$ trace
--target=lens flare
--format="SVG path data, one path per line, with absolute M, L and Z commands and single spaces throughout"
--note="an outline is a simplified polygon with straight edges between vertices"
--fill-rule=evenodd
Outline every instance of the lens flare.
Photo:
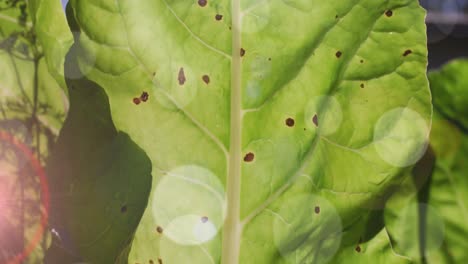
M 40 221 L 38 226 L 34 232 L 32 238 L 26 243 L 22 251 L 6 261 L 9 264 L 17 264 L 21 263 L 27 259 L 40 243 L 44 235 L 48 220 L 49 204 L 49 193 L 47 181 L 44 169 L 30 148 L 12 135 L 5 131 L 0 131 L 0 142 L 4 142 L 10 145 L 27 161 L 34 173 L 38 178 L 40 185 L 41 192 L 40 199 L 41 207 L 40 214 Z M 7 199 L 11 199 L 11 197 L 5 197 L 6 193 L 2 192 L 0 195 L 0 201 Z M 3 209 L 0 214 L 5 214 Z M 10 238 L 1 238 L 4 239 L 12 239 Z

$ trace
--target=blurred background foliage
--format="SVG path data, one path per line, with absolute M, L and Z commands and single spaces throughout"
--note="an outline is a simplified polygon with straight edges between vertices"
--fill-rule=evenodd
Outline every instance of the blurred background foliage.
M 468 76 L 468 61 L 459 61 L 446 67 L 442 71 L 430 74 L 431 88 L 435 98 L 435 112 L 431 150 L 419 164 L 400 190 L 388 203 L 390 209 L 385 212 L 385 221 L 397 253 L 416 258 L 421 254 L 425 256 L 421 259 L 421 263 L 468 263 L 467 247 L 468 195 L 467 169 L 468 153 L 468 136 L 466 122 L 468 100 L 462 100 L 459 93 L 468 95 L 468 78 L 460 80 L 460 76 Z M 0 130 L 12 135 L 30 148 L 40 162 L 44 165 L 64 122 L 69 107 L 63 73 L 63 59 L 72 42 L 72 37 L 65 23 L 56 23 L 57 15 L 64 22 L 64 11 L 67 0 L 4 0 L 0 0 Z M 42 196 L 40 182 L 27 157 L 10 142 L 0 140 L 0 263 L 8 263 L 20 255 L 31 241 L 34 233 L 37 229 L 44 209 L 40 202 Z M 429 69 L 435 70 L 455 58 L 468 57 L 468 0 L 419 0 L 428 11 L 427 21 L 428 31 Z M 50 235 L 45 233 L 40 242 L 23 263 L 40 263 L 50 242 Z M 420 241 L 419 245 L 413 241 Z
M 32 9 L 34 1 L 18 0 L 0 0 L 0 130 L 6 135 L 10 135 L 29 148 L 43 166 L 64 121 L 68 107 L 68 100 L 64 89 L 49 72 L 41 43 L 37 36 Z M 0 263 L 9 263 L 13 261 L 19 261 L 18 256 L 27 253 L 28 257 L 20 262 L 25 263 L 40 263 L 47 245 L 47 235 L 43 234 L 41 241 L 34 241 L 34 237 L 41 228 L 40 221 L 45 209 L 41 203 L 42 196 L 41 183 L 37 174 L 32 168 L 30 158 L 19 149 L 17 144 L 3 138 L 0 143 Z M 25 249 L 37 242 L 34 251 L 25 253 Z
M 420 0 L 421 5 L 429 11 L 427 17 L 429 58 L 429 69 L 435 69 L 440 67 L 444 64 L 452 59 L 460 57 L 468 57 L 468 0 Z
M 468 262 L 468 187 L 468 59 L 456 59 L 445 65 L 439 70 L 430 72 L 429 77 L 433 99 L 434 111 L 429 150 L 418 163 L 399 189 L 387 202 L 385 213 L 385 225 L 392 238 L 394 249 L 398 254 L 408 256 L 422 263 L 440 263 L 455 264 Z

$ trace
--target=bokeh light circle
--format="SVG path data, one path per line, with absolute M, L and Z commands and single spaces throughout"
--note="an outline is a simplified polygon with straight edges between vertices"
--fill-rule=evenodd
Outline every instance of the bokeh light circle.
M 309 100 L 307 105 L 305 109 L 304 120 L 307 129 L 311 131 L 317 131 L 315 132 L 322 136 L 327 136 L 332 134 L 336 132 L 341 125 L 343 118 L 343 114 L 341 105 L 337 99 L 333 96 L 316 96 Z
M 195 165 L 187 165 L 178 167 L 166 173 L 159 182 L 153 196 L 152 210 L 156 226 L 162 229 L 164 236 L 176 244 L 193 246 L 203 244 L 210 241 L 216 237 L 220 228 L 223 226 L 226 212 L 226 201 L 224 187 L 215 174 L 208 169 Z
M 399 107 L 389 111 L 382 115 L 376 124 L 374 130 L 374 145 L 379 156 L 390 165 L 397 167 L 406 167 L 414 164 L 419 161 L 426 151 L 428 144 L 430 128 L 426 121 L 419 113 L 407 107 Z
M 190 104 L 194 100 L 198 93 L 200 80 L 190 66 L 183 63 L 174 61 L 169 57 L 166 58 L 172 62 L 166 67 L 157 72 L 152 79 L 152 89 L 156 99 L 160 104 L 162 106 L 168 109 L 175 110 L 183 109 Z

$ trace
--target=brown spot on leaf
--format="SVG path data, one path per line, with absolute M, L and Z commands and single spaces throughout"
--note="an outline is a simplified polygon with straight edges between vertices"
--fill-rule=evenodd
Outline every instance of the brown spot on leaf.
M 140 97 L 141 101 L 145 102 L 149 99 L 149 95 L 148 93 L 144 91 L 144 93 L 143 91 Z
M 161 258 L 158 258 L 158 262 L 159 264 L 163 264 L 163 262 Z
M 178 75 L 178 79 L 179 85 L 184 85 L 186 81 L 185 72 L 184 73 L 184 68 L 182 68 L 184 67 L 180 68 Z
M 250 152 L 246 154 L 244 158 L 244 161 L 247 162 L 252 162 L 254 159 L 255 155 L 251 152 Z
M 240 56 L 243 57 L 245 55 L 246 51 L 242 48 L 240 50 Z
M 312 120 L 316 127 L 317 125 L 317 128 L 319 124 L 318 123 L 318 118 L 317 114 L 315 114 L 312 119 Z
M 160 234 L 164 233 L 163 232 L 163 228 L 159 226 L 156 228 L 156 231 Z
M 154 264 L 154 261 L 150 259 L 149 262 L 149 264 Z
M 206 84 L 209 84 L 210 82 L 210 77 L 208 75 L 204 75 L 203 74 L 202 79 Z
M 207 5 L 207 0 L 198 0 L 198 2 L 199 6 L 204 7 Z
M 361 58 L 360 63 L 364 63 L 364 59 L 363 61 Z
M 204 223 L 208 222 L 208 217 L 204 216 L 201 218 L 202 223 Z
M 268 58 L 268 62 L 269 61 L 273 60 L 270 58 L 272 57 Z
M 393 15 L 393 11 L 391 10 L 387 10 L 385 13 L 386 16 L 388 17 L 392 17 Z
M 358 244 L 358 246 L 356 246 L 355 251 L 359 253 L 361 252 L 361 248 Z
M 126 213 L 128 208 L 127 207 L 126 205 L 123 205 L 120 210 L 122 214 L 123 213 Z
M 135 98 L 137 97 L 133 98 L 133 103 L 137 105 L 139 105 L 141 102 L 140 98 Z
M 335 55 L 336 55 L 337 58 L 340 58 L 342 56 L 342 52 L 341 51 L 337 51 Z
M 285 124 L 289 127 L 293 127 L 295 123 L 295 120 L 292 118 L 287 118 L 285 122 Z
M 365 87 L 364 83 L 361 83 L 360 86 L 361 88 L 365 88 Z
M 318 206 L 316 206 L 314 210 L 316 214 L 319 214 L 320 212 L 320 207 Z
M 410 49 L 406 50 L 403 54 L 404 57 L 405 55 L 405 57 L 411 54 L 412 52 L 412 50 L 408 50 Z
M 215 19 L 218 21 L 222 20 L 223 16 L 224 15 L 218 14 L 216 14 Z

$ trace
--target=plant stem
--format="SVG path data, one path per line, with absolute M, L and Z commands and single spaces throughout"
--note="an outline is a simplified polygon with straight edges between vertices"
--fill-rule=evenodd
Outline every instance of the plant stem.
M 36 151 L 38 160 L 40 161 L 41 157 L 40 153 L 40 125 L 38 121 L 37 113 L 38 109 L 38 100 L 39 92 L 38 81 L 39 83 L 38 70 L 39 60 L 41 56 L 35 56 L 34 61 L 34 67 L 33 92 L 33 104 L 32 121 L 34 126 L 36 130 L 36 136 L 35 134 L 36 142 Z
M 419 231 L 418 229 L 419 237 L 418 235 L 420 260 L 422 264 L 427 264 L 426 253 L 426 242 L 427 238 L 426 234 L 427 226 L 427 208 L 420 205 L 426 205 L 429 201 L 431 181 L 432 181 L 432 174 L 434 169 L 435 163 L 435 155 L 431 147 L 429 146 L 425 154 L 422 158 L 416 165 L 413 170 L 413 181 L 417 189 L 419 190 L 417 194 L 418 204 L 418 223 Z

